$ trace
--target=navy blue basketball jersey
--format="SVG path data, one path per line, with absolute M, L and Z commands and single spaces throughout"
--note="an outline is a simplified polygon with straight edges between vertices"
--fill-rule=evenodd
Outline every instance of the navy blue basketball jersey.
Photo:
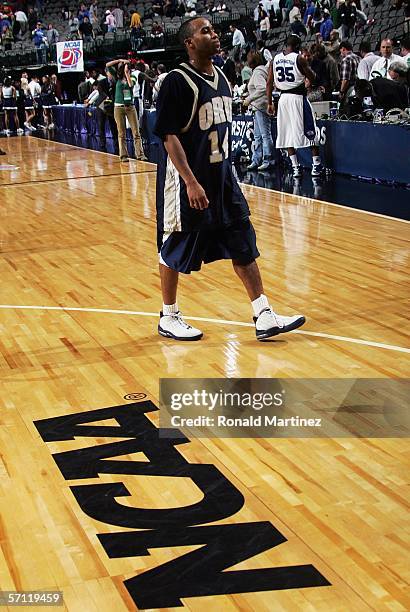
M 158 229 L 166 232 L 181 231 L 196 231 L 203 228 L 229 226 L 237 221 L 248 218 L 250 214 L 246 200 L 233 174 L 231 162 L 231 140 L 232 102 L 230 86 L 223 72 L 214 66 L 213 77 L 200 73 L 189 64 L 184 63 L 168 74 L 161 87 L 157 103 L 157 116 L 155 132 L 162 140 L 167 135 L 174 134 L 178 136 L 186 155 L 188 164 L 196 178 L 205 191 L 209 202 L 209 207 L 201 212 L 190 207 L 185 184 L 168 155 L 162 143 L 160 147 L 157 175 L 157 215 Z

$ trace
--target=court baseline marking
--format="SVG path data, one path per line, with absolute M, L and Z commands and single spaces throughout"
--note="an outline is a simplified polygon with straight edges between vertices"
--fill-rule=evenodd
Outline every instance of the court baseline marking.
M 116 309 L 107 309 L 57 306 L 23 305 L 0 304 L 0 309 L 4 310 L 8 309 L 25 310 L 39 310 L 52 311 L 75 312 L 82 312 L 106 314 L 113 314 L 135 316 L 145 316 L 158 318 L 158 312 L 147 312 Z M 378 348 L 410 354 L 410 348 L 371 341 L 364 340 L 359 338 L 353 338 L 319 332 L 315 332 L 302 330 L 295 330 L 291 333 L 345 342 Z M 227 325 L 247 327 L 254 327 L 253 323 L 201 317 L 188 317 L 187 315 L 186 319 L 195 321 Z
M 267 192 L 271 192 L 282 195 L 284 194 L 304 201 L 308 200 L 320 204 L 325 204 L 331 206 L 349 210 L 364 214 L 385 218 L 390 220 L 397 221 L 404 223 L 410 223 L 410 221 L 408 220 L 383 214 L 352 207 L 347 205 L 339 204 L 325 200 L 321 200 L 304 196 L 296 196 L 296 195 L 281 191 L 240 182 L 241 187 L 260 189 Z M 60 144 L 78 149 L 87 150 L 91 152 L 117 157 L 119 157 L 112 153 L 90 149 L 89 148 L 62 142 L 57 140 L 48 140 L 41 138 L 37 138 L 37 140 L 49 143 L 51 142 Z M 155 170 L 147 170 L 144 172 L 156 172 L 156 164 L 152 162 L 142 162 L 146 164 L 149 163 L 155 167 Z M 132 161 L 137 161 L 132 158 Z
M 367 214 L 405 223 L 410 223 L 409 220 L 398 218 L 383 214 L 352 207 L 346 205 L 334 203 L 326 200 L 321 200 L 304 196 L 300 196 L 277 190 L 244 183 L 240 182 L 241 187 L 254 188 L 283 195 L 283 194 L 305 201 L 307 200 L 315 202 L 319 204 L 324 204 L 365 214 Z M 79 149 L 87 150 L 92 152 L 115 157 L 119 157 L 112 153 L 97 150 L 61 142 L 57 140 L 48 140 L 40 138 L 36 138 L 39 140 L 48 143 L 52 142 Z M 146 172 L 152 172 L 156 171 L 157 164 L 150 162 L 142 162 L 144 163 L 148 163 L 154 166 L 155 170 L 146 170 Z
M 139 170 L 121 173 L 114 173 L 94 175 L 80 176 L 68 177 L 64 177 L 49 179 L 43 179 L 26 181 L 10 183 L 1 183 L 0 187 L 18 187 L 24 185 L 32 185 L 48 183 L 68 181 L 75 180 L 85 180 L 101 178 L 112 177 L 124 177 L 134 175 L 144 174 L 149 173 L 155 173 L 157 170 L 143 170 L 139 171 Z
M 283 191 L 258 186 L 239 182 L 240 186 L 246 188 L 253 189 L 253 188 L 268 192 L 272 192 L 276 194 L 289 196 L 291 198 L 295 198 L 303 202 L 309 201 L 320 204 L 324 204 L 335 207 L 364 214 L 366 214 L 404 223 L 410 223 L 410 220 L 402 219 L 398 217 L 394 217 L 383 214 L 370 211 L 358 208 L 351 207 L 343 204 L 339 204 L 325 200 L 319 200 L 315 198 L 311 198 L 307 196 L 296 195 Z

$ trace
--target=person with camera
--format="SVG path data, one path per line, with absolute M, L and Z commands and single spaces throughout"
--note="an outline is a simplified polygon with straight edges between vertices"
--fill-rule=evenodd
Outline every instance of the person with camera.
M 118 138 L 120 161 L 125 162 L 129 161 L 126 139 L 126 118 L 127 118 L 133 135 L 135 154 L 137 160 L 146 160 L 143 149 L 139 128 L 138 119 L 133 98 L 133 89 L 136 82 L 135 78 L 131 74 L 129 63 L 126 59 L 118 59 L 107 63 L 106 67 L 116 80 L 114 104 L 114 117 L 118 131 Z

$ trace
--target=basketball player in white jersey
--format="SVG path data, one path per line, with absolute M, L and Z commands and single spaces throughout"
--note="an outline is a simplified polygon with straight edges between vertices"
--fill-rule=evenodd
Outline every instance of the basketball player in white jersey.
M 267 85 L 268 102 L 272 101 L 273 82 L 281 94 L 278 105 L 277 120 L 277 131 L 276 148 L 287 149 L 292 165 L 294 178 L 300 178 L 302 171 L 301 167 L 298 163 L 296 152 L 297 148 L 311 147 L 313 159 L 312 176 L 319 176 L 322 170 L 316 133 L 316 125 L 312 108 L 306 96 L 305 78 L 312 82 L 317 78 L 305 58 L 300 55 L 301 39 L 296 35 L 290 35 L 287 40 L 285 51 L 276 55 L 270 64 Z M 274 109 L 271 102 L 268 106 L 268 114 L 274 114 Z

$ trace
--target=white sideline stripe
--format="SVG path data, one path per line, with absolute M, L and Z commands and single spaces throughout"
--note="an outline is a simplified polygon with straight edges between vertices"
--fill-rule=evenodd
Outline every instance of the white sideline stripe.
M 279 194 L 284 194 L 294 198 L 298 198 L 304 200 L 310 200 L 318 203 L 341 208 L 360 213 L 366 214 L 404 223 L 410 223 L 410 221 L 386 215 L 348 206 L 314 198 L 303 196 L 298 196 L 286 192 L 244 183 L 238 183 L 242 186 L 245 187 L 258 189 Z M 40 138 L 39 140 L 47 143 L 51 142 L 66 146 L 89 151 L 118 158 L 117 155 L 110 153 L 70 144 L 57 141 L 50 141 Z M 157 164 L 150 162 L 143 162 L 156 167 Z M 130 161 L 139 161 L 131 158 Z M 125 173 L 124 176 L 128 174 L 135 174 L 133 173 Z
M 284 195 L 302 200 L 307 200 L 315 202 L 319 204 L 326 204 L 326 205 L 340 208 L 359 213 L 366 214 L 404 223 L 410 223 L 410 221 L 403 219 L 386 215 L 348 206 L 346 205 L 330 202 L 326 200 L 320 200 L 306 196 L 295 195 L 287 192 L 277 190 L 244 183 L 239 183 L 242 187 L 246 187 L 250 189 L 260 189 L 264 191 L 272 192 L 278 194 Z
M 66 311 L 116 314 L 138 316 L 158 317 L 159 312 L 147 312 L 127 310 L 113 309 L 84 308 L 80 307 L 45 306 L 31 305 L 24 306 L 20 305 L 14 305 L 0 304 L 0 309 L 42 310 L 59 311 Z M 317 332 L 294 330 L 292 333 L 346 342 L 405 353 L 410 353 L 410 348 L 392 345 L 359 339 Z M 249 327 L 253 327 L 253 323 L 200 317 L 185 317 L 190 320 L 211 323 Z

